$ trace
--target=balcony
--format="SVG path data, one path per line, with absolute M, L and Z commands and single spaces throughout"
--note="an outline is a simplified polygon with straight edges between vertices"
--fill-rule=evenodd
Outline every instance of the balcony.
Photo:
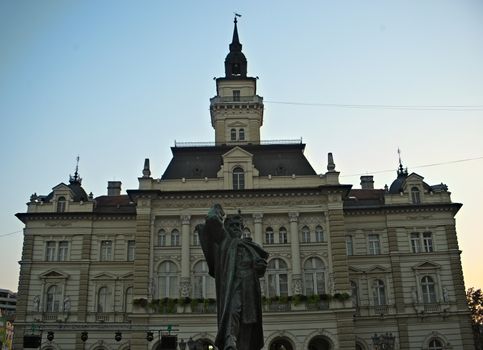
M 222 104 L 239 104 L 243 103 L 244 104 L 248 103 L 257 104 L 263 104 L 263 98 L 257 95 L 253 96 L 226 96 L 222 97 L 220 96 L 216 96 L 210 99 L 210 106 L 212 106 Z

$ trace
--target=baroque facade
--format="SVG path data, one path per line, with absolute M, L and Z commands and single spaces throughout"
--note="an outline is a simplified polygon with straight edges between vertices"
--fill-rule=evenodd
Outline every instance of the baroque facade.
M 276 350 L 373 349 L 381 335 L 394 342 L 394 349 L 472 349 L 472 338 L 454 218 L 462 204 L 452 202 L 446 185 L 428 185 L 420 175 L 408 172 L 400 163 L 396 178 L 389 188 L 374 189 L 372 176 L 362 176 L 360 190 L 340 182 L 332 155 L 328 153 L 327 172 L 318 175 L 303 154 L 305 146 L 300 140 L 265 142 L 259 137 L 264 112 L 263 98 L 257 95 L 257 79 L 247 76 L 247 61 L 242 50 L 235 21 L 233 38 L 225 63 L 225 76 L 216 79 L 216 96 L 210 100 L 211 123 L 215 130 L 215 142 L 211 144 L 178 143 L 172 148 L 173 158 L 161 177 L 152 177 L 147 158 L 137 188 L 121 194 L 121 182 L 109 182 L 107 195 L 94 198 L 84 190 L 77 169 L 68 184 L 60 183 L 46 196 L 32 195 L 26 212 L 16 215 L 25 225 L 17 307 L 16 348 L 22 348 L 24 335 L 41 334 L 42 349 L 161 349 L 161 336 L 170 330 L 186 342 L 189 338 L 201 340 L 209 350 L 216 334 L 214 280 L 209 277 L 195 228 L 202 222 L 209 208 L 219 202 L 228 214 L 240 211 L 244 218 L 245 236 L 261 245 L 270 253 L 267 272 L 262 282 L 263 294 L 265 349 Z

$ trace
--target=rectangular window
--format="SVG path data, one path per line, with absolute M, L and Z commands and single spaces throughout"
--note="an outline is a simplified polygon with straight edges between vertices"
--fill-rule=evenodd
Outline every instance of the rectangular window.
M 233 101 L 235 102 L 239 102 L 240 100 L 240 90 L 233 90 Z
M 68 241 L 61 241 L 59 242 L 58 251 L 58 261 L 67 261 L 68 259 L 68 249 L 69 245 Z
M 380 244 L 379 235 L 377 234 L 370 234 L 368 235 L 369 253 L 371 255 L 377 255 L 381 254 Z
M 413 253 L 417 253 L 421 252 L 420 235 L 418 232 L 414 232 L 410 234 L 411 240 L 411 250 Z
M 346 251 L 348 256 L 352 256 L 353 254 L 353 240 L 351 235 L 347 235 L 349 236 L 346 236 Z
M 135 241 L 133 240 L 129 240 L 127 243 L 127 261 L 134 261 L 135 259 Z
M 55 261 L 56 242 L 54 241 L 48 241 L 46 244 L 46 249 L 45 260 L 48 261 Z
M 423 235 L 423 240 L 424 252 L 433 252 L 433 248 L 432 233 L 430 232 L 424 232 Z
M 110 240 L 103 240 L 102 242 L 101 240 L 100 253 L 100 260 L 103 261 L 111 261 L 112 259 L 112 241 Z

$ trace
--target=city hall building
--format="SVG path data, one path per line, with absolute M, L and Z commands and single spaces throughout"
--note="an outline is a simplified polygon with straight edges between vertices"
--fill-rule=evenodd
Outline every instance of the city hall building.
M 261 245 L 270 254 L 266 274 L 261 280 L 265 349 L 270 350 L 468 349 L 474 349 L 454 217 L 462 205 L 452 202 L 446 184 L 428 185 L 420 174 L 410 173 L 400 163 L 393 184 L 375 190 L 372 176 L 362 176 L 360 185 L 342 184 L 332 154 L 328 153 L 325 173 L 317 174 L 304 155 L 305 144 L 300 140 L 263 141 L 260 134 L 264 113 L 263 98 L 257 94 L 257 79 L 247 75 L 247 61 L 242 51 L 235 22 L 233 37 L 225 63 L 225 76 L 216 79 L 216 95 L 210 99 L 211 123 L 215 131 L 214 143 L 176 143 L 172 149 L 172 157 L 163 174 L 152 174 L 148 158 L 140 170 L 139 186 L 123 194 L 120 182 L 108 182 L 107 195 L 95 197 L 84 188 L 77 170 L 67 183 L 58 183 L 48 195 L 32 195 L 25 212 L 16 215 L 25 225 L 17 306 L 15 343 L 16 349 L 39 346 L 43 349 L 121 349 L 163 349 L 170 340 L 164 335 L 178 335 L 178 349 L 198 339 L 205 349 L 212 349 L 217 330 L 214 281 L 209 275 L 196 230 L 213 204 L 220 203 L 227 214 L 240 213 L 244 219 L 244 237 Z

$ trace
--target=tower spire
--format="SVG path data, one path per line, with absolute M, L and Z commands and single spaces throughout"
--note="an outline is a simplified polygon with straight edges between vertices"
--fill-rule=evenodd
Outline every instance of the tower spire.
M 237 21 L 238 23 L 237 17 L 241 17 L 242 16 L 236 13 L 235 12 L 234 23 L 234 29 L 233 33 L 232 42 L 229 46 L 230 52 L 241 52 L 242 48 L 242 44 L 240 43 L 239 38 L 237 27 Z
M 232 41 L 229 45 L 229 52 L 225 59 L 225 77 L 231 79 L 246 78 L 247 74 L 247 61 L 242 51 L 242 44 L 240 43 L 237 26 L 238 21 L 237 17 L 241 17 L 241 15 L 235 13 L 233 34 Z
M 82 180 L 79 175 L 78 169 L 79 167 L 79 162 L 80 158 L 78 155 L 76 158 L 76 164 L 74 176 L 70 175 L 70 180 L 68 181 L 72 184 L 76 183 L 81 184 Z

